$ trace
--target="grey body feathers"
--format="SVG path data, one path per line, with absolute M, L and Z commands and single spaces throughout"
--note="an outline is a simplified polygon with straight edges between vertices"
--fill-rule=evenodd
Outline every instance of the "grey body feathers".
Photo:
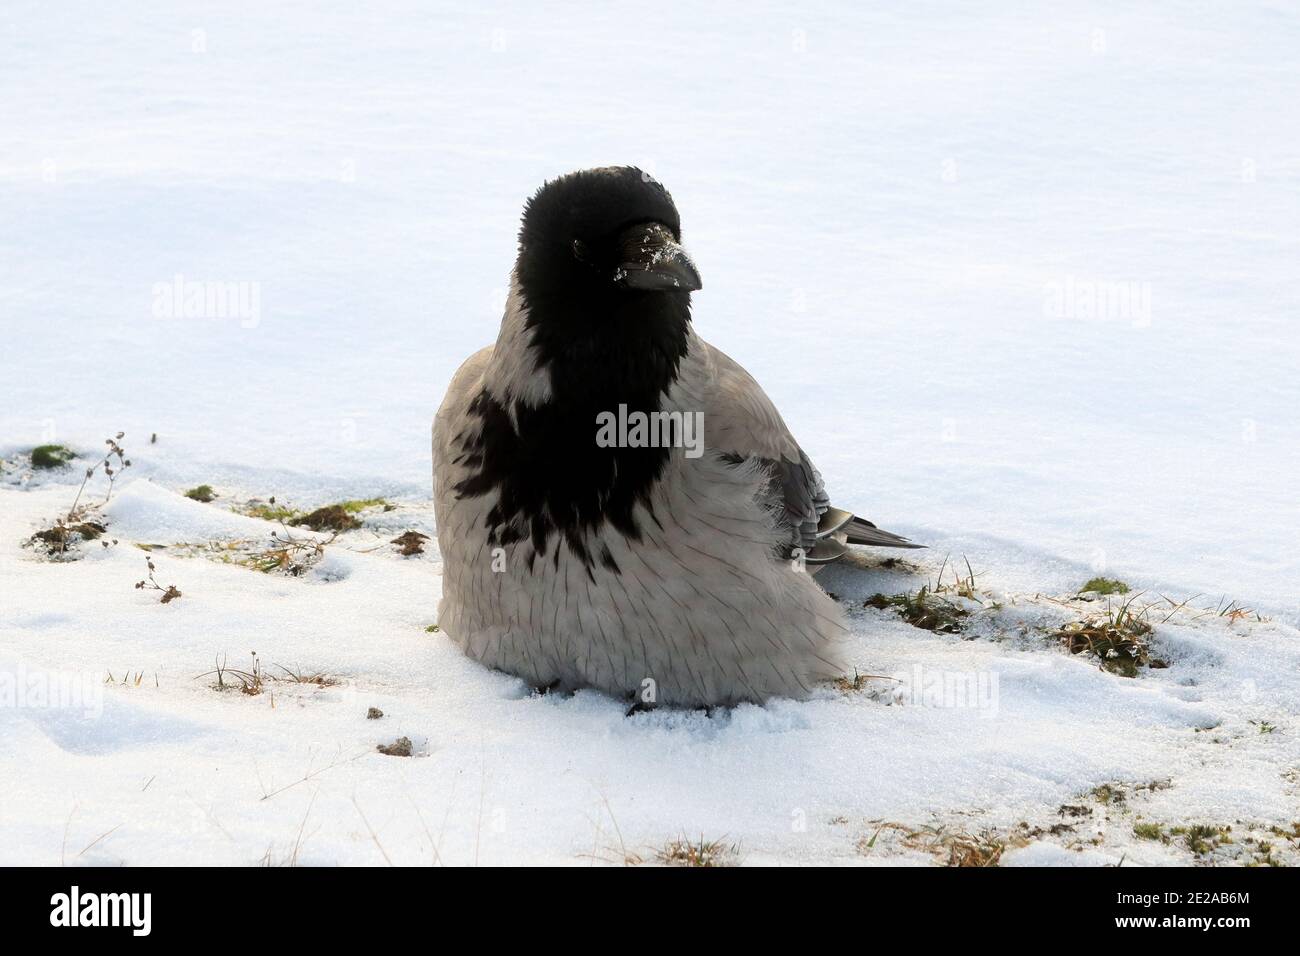
M 433 425 L 434 498 L 439 542 L 444 565 L 439 627 L 472 658 L 520 677 L 535 687 L 594 687 L 615 696 L 656 704 L 706 706 L 808 695 L 819 681 L 841 674 L 845 629 L 841 608 L 816 585 L 806 560 L 840 556 L 849 543 L 915 546 L 831 506 L 819 477 L 763 391 L 742 367 L 692 333 L 676 379 L 663 398 L 664 411 L 704 412 L 704 454 L 694 459 L 673 448 L 640 516 L 641 537 L 634 541 L 608 525 L 584 530 L 586 554 L 609 554 L 609 564 L 584 560 L 560 535 L 552 538 L 540 560 L 529 560 L 527 539 L 494 545 L 487 526 L 495 495 L 463 496 L 455 488 L 468 475 L 456 440 L 475 424 L 469 405 L 483 391 L 507 404 L 546 402 L 552 387 L 530 349 L 524 305 L 514 289 L 496 346 L 474 354 L 456 373 Z

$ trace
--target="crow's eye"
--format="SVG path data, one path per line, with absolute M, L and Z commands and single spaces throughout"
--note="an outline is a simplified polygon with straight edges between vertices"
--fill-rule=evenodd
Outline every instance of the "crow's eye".
M 579 239 L 574 239 L 572 244 L 573 255 L 577 261 L 587 261 L 587 246 Z

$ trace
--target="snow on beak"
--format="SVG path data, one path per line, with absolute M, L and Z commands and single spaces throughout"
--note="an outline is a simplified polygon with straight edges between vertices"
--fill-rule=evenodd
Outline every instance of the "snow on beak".
M 615 273 L 615 282 L 630 289 L 656 291 L 696 291 L 702 287 L 700 276 L 689 256 L 666 225 L 651 222 L 639 224 L 624 231 L 619 238 L 622 260 Z

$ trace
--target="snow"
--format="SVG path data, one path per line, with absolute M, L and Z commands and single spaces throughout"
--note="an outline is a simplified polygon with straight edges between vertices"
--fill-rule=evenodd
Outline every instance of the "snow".
M 108 518 L 114 535 L 125 535 L 137 541 L 149 543 L 162 542 L 201 541 L 223 537 L 234 538 L 266 535 L 268 530 L 266 522 L 218 508 L 209 507 L 197 501 L 177 494 L 149 481 L 138 481 L 128 485 L 102 508 L 102 513 Z
M 907 833 L 928 826 L 1007 840 L 1003 863 L 1178 863 L 1192 858 L 1178 841 L 1136 840 L 1133 823 L 1233 825 L 1236 836 L 1294 824 L 1300 787 L 1299 497 L 1300 336 L 1296 334 L 1300 135 L 1287 110 L 1300 93 L 1300 16 L 1285 3 L 1238 3 L 1231 11 L 1089 2 L 1064 10 L 979 11 L 940 1 L 891 10 L 689 7 L 669 1 L 583 13 L 517 4 L 452 12 L 415 4 L 175 6 L 159 18 L 142 5 L 8 3 L 0 16 L 0 314 L 4 335 L 0 401 L 0 689 L 78 687 L 87 706 L 0 705 L 0 754 L 7 770 L 1 863 L 577 863 L 646 857 L 677 837 L 725 840 L 741 862 L 931 862 Z M 478 668 L 435 632 L 438 555 L 401 559 L 386 541 L 409 527 L 430 533 L 428 422 L 457 363 L 496 335 L 522 200 L 549 175 L 607 163 L 640 163 L 672 189 L 705 288 L 694 296 L 696 328 L 763 383 L 842 504 L 932 547 L 915 573 L 866 566 L 828 571 L 825 585 L 852 605 L 859 671 L 898 678 L 857 692 L 718 713 L 638 714 L 596 694 L 533 698 L 516 680 Z M 1199 609 L 1234 599 L 1266 620 L 1177 613 L 1153 638 L 1170 667 L 1120 679 L 1041 636 L 1085 610 L 1067 598 L 1098 572 Z M 23 453 L 55 440 L 89 455 L 120 429 L 132 461 L 105 511 L 114 547 L 87 543 L 81 561 L 44 562 L 21 543 L 72 503 L 80 472 L 24 477 Z M 301 578 L 259 573 L 201 552 L 210 542 L 267 541 L 275 525 L 231 512 L 231 505 L 272 495 L 302 510 L 348 498 L 388 498 Z M 970 635 L 930 634 L 860 602 L 933 580 L 945 555 L 970 559 L 986 602 Z M 255 650 L 263 663 L 330 674 L 332 687 L 275 682 L 260 696 L 211 690 L 213 659 L 246 668 Z M 243 314 L 191 319 L 158 303 L 175 282 L 242 283 Z M 996 678 L 996 707 L 952 707 L 923 693 L 930 674 Z M 147 571 L 139 544 L 179 544 L 150 554 L 178 601 L 132 587 Z M 417 756 L 385 757 L 373 747 L 406 735 Z M 178 494 L 202 482 L 222 496 L 206 506 Z M 1122 785 L 1126 800 L 1103 805 L 1093 788 Z M 1244 837 L 1216 854 L 1242 863 Z M 1093 316 L 1090 296 L 1117 294 Z M 1296 846 L 1271 835 L 1281 860 Z

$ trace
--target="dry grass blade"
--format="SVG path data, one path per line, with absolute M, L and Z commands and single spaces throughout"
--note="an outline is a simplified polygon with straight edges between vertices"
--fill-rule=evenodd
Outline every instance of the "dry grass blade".
M 737 845 L 727 845 L 722 840 L 706 841 L 702 836 L 696 842 L 686 838 L 673 840 L 656 852 L 656 859 L 664 865 L 687 867 L 717 867 L 729 865 L 738 850 Z
M 935 594 L 925 584 L 915 594 L 909 593 L 893 595 L 875 594 L 865 602 L 866 606 L 878 609 L 893 609 L 908 623 L 919 628 L 936 632 L 957 634 L 962 630 L 970 612 Z
M 1089 618 L 1063 628 L 1054 635 L 1063 642 L 1071 654 L 1088 653 L 1097 658 L 1101 667 L 1109 672 L 1131 678 L 1137 676 L 1139 667 L 1164 668 L 1168 663 L 1151 655 L 1148 640 L 1154 629 L 1146 618 L 1152 604 L 1135 611 L 1138 592 L 1115 608 L 1108 606 L 1106 616 Z
M 215 690 L 225 690 L 233 687 L 236 682 L 240 685 L 241 692 L 252 697 L 263 692 L 266 677 L 256 652 L 252 652 L 252 662 L 250 671 L 227 667 L 225 655 L 216 661 L 214 670 L 195 676 L 196 680 L 215 675 L 217 679 Z M 227 683 L 226 677 L 232 678 L 231 683 Z
M 325 672 L 300 669 L 294 670 L 277 663 L 272 665 L 284 673 L 285 677 L 277 679 L 299 684 L 308 684 L 323 687 L 337 686 L 339 680 L 326 674 Z
M 963 832 L 949 832 L 943 827 L 926 827 L 907 833 L 903 844 L 930 853 L 944 860 L 946 867 L 993 867 L 998 865 L 1007 845 L 1004 841 L 987 834 L 973 835 Z

